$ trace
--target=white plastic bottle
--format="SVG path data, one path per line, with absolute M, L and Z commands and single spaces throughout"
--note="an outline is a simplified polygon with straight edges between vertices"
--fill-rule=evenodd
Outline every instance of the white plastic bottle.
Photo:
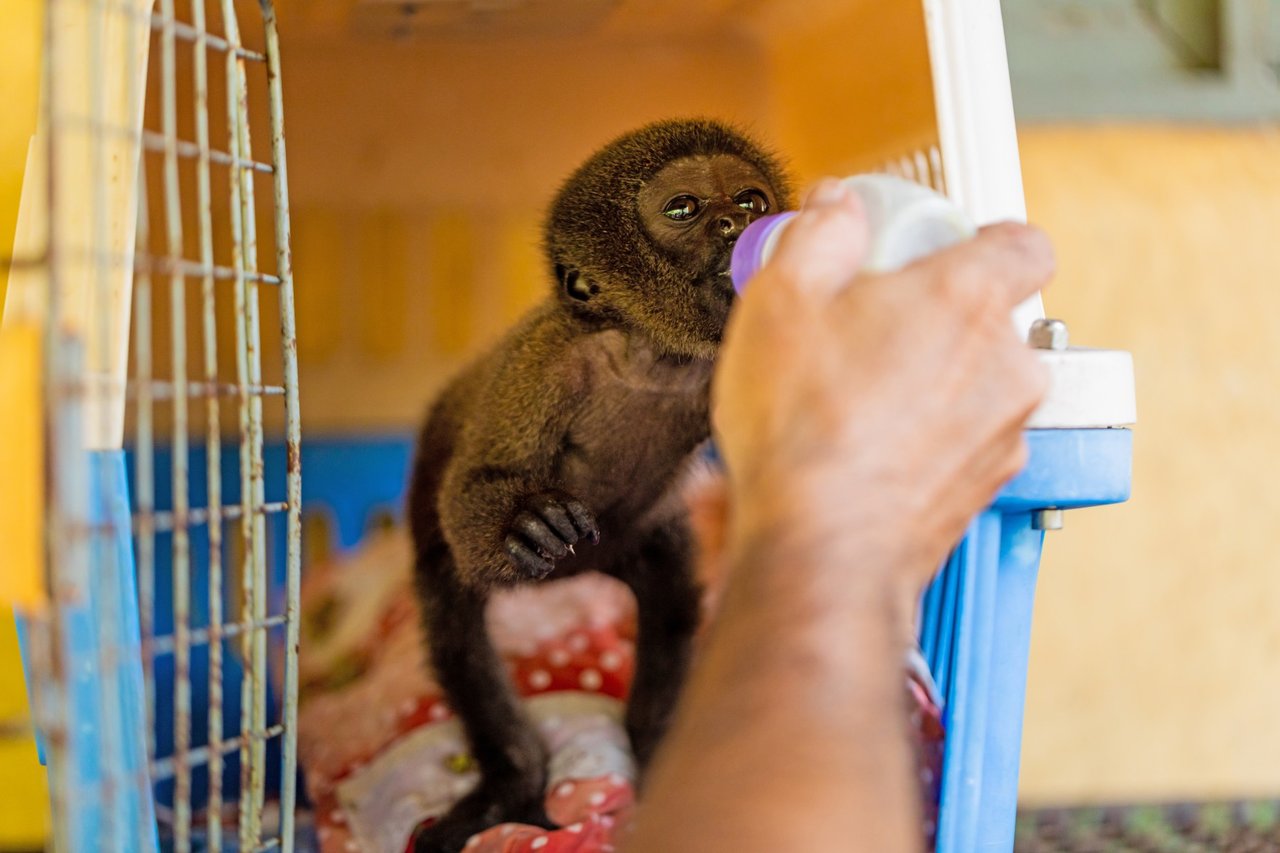
M 888 174 L 870 173 L 845 178 L 844 183 L 858 193 L 865 207 L 870 233 L 870 244 L 862 269 L 869 272 L 889 272 L 900 268 L 919 258 L 974 236 L 977 230 L 966 215 L 947 197 L 919 184 Z M 736 291 L 741 292 L 751 277 L 768 262 L 780 236 L 796 213 L 794 211 L 760 218 L 747 227 L 735 245 L 731 262 L 731 275 Z

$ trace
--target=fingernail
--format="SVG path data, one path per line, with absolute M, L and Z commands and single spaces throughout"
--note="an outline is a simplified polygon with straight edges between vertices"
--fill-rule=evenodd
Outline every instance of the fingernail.
M 835 204 L 847 197 L 849 190 L 842 181 L 834 178 L 824 178 L 813 187 L 806 198 L 803 206 L 807 208 L 817 206 L 827 206 Z

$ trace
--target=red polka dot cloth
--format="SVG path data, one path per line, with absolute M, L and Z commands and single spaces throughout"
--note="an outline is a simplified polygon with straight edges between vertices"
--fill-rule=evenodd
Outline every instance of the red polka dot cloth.
M 459 725 L 424 665 L 424 648 L 409 575 L 410 545 L 400 531 L 374 533 L 357 551 L 342 560 L 308 569 L 303 591 L 303 638 L 300 661 L 299 754 L 315 811 L 321 853 L 403 853 L 415 827 L 444 813 L 478 779 Z M 633 803 L 634 768 L 622 723 L 623 703 L 634 666 L 635 614 L 630 594 L 619 582 L 594 574 L 495 595 L 488 613 L 491 632 L 530 717 L 547 742 L 550 756 L 546 811 L 558 830 L 508 823 L 472 836 L 466 848 L 473 853 L 609 853 L 626 832 Z M 932 836 L 942 755 L 941 714 L 930 698 L 927 677 L 908 676 L 907 689 L 912 726 L 918 734 L 925 835 Z

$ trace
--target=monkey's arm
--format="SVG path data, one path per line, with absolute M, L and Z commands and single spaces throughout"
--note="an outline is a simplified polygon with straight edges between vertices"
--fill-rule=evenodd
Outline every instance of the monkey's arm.
M 592 512 L 573 496 L 561 492 L 554 468 L 570 423 L 588 388 L 587 364 L 553 327 L 532 329 L 527 338 L 514 343 L 494 365 L 475 397 L 462 427 L 458 448 L 445 470 L 437 504 L 442 531 L 465 582 L 481 586 L 544 576 L 554 567 L 554 561 L 567 555 L 582 537 L 598 541 L 599 535 Z

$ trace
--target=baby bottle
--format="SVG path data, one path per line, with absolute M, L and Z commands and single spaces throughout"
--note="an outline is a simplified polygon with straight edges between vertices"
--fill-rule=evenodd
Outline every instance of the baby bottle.
M 962 211 L 947 197 L 917 183 L 888 174 L 870 173 L 845 178 L 843 183 L 859 194 L 866 212 L 870 239 L 867 255 L 861 269 L 870 272 L 889 272 L 900 268 L 919 258 L 971 237 L 977 232 L 974 225 Z M 748 280 L 767 263 L 780 237 L 797 212 L 792 211 L 760 218 L 745 229 L 735 245 L 731 260 L 731 276 L 735 289 L 741 294 Z

